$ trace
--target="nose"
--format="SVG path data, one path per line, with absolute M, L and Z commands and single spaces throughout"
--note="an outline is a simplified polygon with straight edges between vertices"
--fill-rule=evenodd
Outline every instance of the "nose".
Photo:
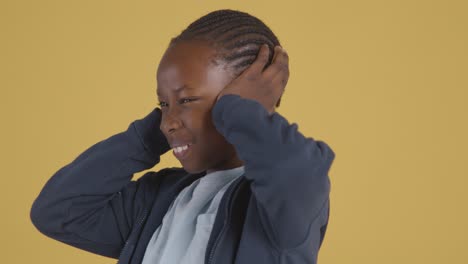
M 176 130 L 182 126 L 182 122 L 176 108 L 174 112 L 174 110 L 169 110 L 168 108 L 168 110 L 162 113 L 162 116 L 160 126 L 160 130 L 167 134 L 173 133 Z

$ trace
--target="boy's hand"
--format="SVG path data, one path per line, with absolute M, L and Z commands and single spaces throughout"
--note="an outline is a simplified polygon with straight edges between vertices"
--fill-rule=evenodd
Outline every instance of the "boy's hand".
M 269 53 L 268 45 L 262 45 L 255 61 L 236 78 L 223 89 L 218 95 L 216 100 L 219 100 L 220 97 L 225 94 L 237 94 L 244 98 L 253 99 L 257 101 L 265 107 L 270 114 L 274 112 L 276 104 L 283 93 L 289 77 L 289 58 L 286 52 L 282 47 L 278 46 L 275 47 L 275 53 L 271 64 L 264 71 L 263 69 L 268 61 Z

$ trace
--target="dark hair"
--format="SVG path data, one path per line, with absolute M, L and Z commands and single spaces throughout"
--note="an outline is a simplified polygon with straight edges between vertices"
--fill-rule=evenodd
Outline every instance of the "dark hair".
M 239 75 L 243 70 L 254 62 L 262 44 L 267 44 L 270 50 L 269 59 L 265 67 L 271 64 L 275 46 L 280 44 L 278 39 L 272 31 L 259 19 L 247 13 L 239 11 L 227 9 L 223 9 L 208 13 L 192 23 L 176 37 L 172 38 L 169 45 L 172 45 L 182 41 L 193 40 L 201 40 L 214 47 L 217 52 L 215 60 L 220 60 L 228 64 L 235 76 Z M 275 106 L 280 106 L 281 97 Z

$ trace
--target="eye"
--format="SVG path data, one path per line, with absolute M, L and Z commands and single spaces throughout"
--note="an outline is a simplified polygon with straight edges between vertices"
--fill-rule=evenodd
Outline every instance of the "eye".
M 187 98 L 183 98 L 180 100 L 183 104 L 183 102 L 188 102 L 193 101 L 196 99 Z
M 183 98 L 179 100 L 180 103 L 184 103 L 194 101 L 197 99 L 189 98 Z M 161 107 L 164 107 L 168 105 L 166 103 L 161 101 L 162 102 L 160 102 L 157 104 Z

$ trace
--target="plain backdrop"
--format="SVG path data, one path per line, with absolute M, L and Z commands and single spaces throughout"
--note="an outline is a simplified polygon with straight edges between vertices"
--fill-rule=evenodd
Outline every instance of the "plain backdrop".
M 56 172 L 93 144 L 126 129 L 131 122 L 144 116 L 156 106 L 156 68 L 170 38 L 178 34 L 191 22 L 213 10 L 227 8 L 249 12 L 261 19 L 274 31 L 289 54 L 291 75 L 279 112 L 292 123 L 297 123 L 303 135 L 327 142 L 337 154 L 331 170 L 331 214 L 327 234 L 319 254 L 319 264 L 354 263 L 364 264 L 423 263 L 468 263 L 468 203 L 467 185 L 468 110 L 467 73 L 468 21 L 466 1 L 389 1 L 361 0 L 347 1 L 110 1 L 1 0 L 0 5 L 0 65 L 1 163 L 2 173 L 0 235 L 1 263 L 115 263 L 116 260 L 92 254 L 48 238 L 35 229 L 29 218 L 31 204 L 47 180 Z M 169 151 L 152 170 L 180 165 Z

